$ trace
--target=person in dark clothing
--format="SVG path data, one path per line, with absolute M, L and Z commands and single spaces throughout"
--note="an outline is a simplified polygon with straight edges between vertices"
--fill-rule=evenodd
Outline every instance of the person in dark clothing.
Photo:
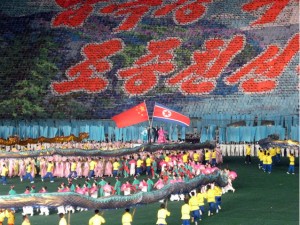
M 158 125 L 155 129 L 155 127 L 152 127 L 153 137 L 153 142 L 156 142 L 158 139 Z
M 151 143 L 152 134 L 152 130 L 150 126 L 147 128 L 148 142 L 149 143 Z

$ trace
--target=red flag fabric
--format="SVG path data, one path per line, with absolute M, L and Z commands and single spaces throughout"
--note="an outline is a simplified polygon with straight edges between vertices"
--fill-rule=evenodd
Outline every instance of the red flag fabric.
M 189 117 L 185 116 L 182 114 L 166 107 L 162 105 L 155 103 L 153 114 L 153 118 L 156 119 L 158 119 L 167 122 L 172 122 L 177 123 L 181 125 L 188 126 L 190 125 L 190 121 Z
M 132 108 L 117 115 L 113 117 L 112 118 L 113 122 L 114 120 L 118 128 L 121 128 L 133 125 L 139 123 L 149 120 L 147 108 L 145 102 L 142 103 Z

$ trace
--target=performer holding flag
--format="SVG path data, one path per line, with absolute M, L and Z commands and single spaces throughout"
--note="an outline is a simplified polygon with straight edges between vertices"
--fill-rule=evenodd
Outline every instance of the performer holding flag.
M 155 103 L 153 113 L 152 119 L 151 123 L 150 123 L 147 109 L 145 101 L 119 114 L 112 117 L 112 120 L 114 120 L 118 128 L 121 128 L 144 122 L 148 120 L 150 124 L 148 128 L 149 129 L 145 128 L 145 135 L 149 134 L 149 139 L 145 138 L 144 143 L 148 139 L 148 143 L 151 143 L 151 135 L 153 119 L 162 120 L 160 121 L 175 123 L 184 126 L 190 126 L 190 119 L 186 116 L 167 107 L 157 103 Z M 158 138 L 158 143 L 164 143 L 166 142 L 165 138 L 161 138 L 165 136 L 165 132 L 161 126 L 161 130 L 155 130 L 157 133 L 161 133 Z M 158 137 L 154 137 L 154 141 Z

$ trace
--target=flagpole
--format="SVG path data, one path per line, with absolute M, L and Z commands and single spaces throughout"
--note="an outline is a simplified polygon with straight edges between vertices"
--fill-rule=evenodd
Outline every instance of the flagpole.
M 153 112 L 152 114 L 150 127 L 152 127 L 153 123 Z M 155 102 L 155 104 L 156 104 L 156 103 Z
M 146 107 L 148 117 L 148 121 L 150 128 L 151 126 L 151 125 L 150 121 L 147 107 L 146 102 L 144 99 L 144 105 L 145 103 Z
M 153 123 L 153 115 L 151 119 L 150 127 L 152 127 Z
M 136 211 L 136 208 L 134 208 L 132 215 L 132 219 L 133 219 Z

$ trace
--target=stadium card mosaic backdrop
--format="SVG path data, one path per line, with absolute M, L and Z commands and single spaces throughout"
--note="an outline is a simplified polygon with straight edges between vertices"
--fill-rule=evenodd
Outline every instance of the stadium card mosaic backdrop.
M 114 1 L 98 0 L 2 0 L 0 8 L 0 33 L 1 47 L 0 64 L 1 68 L 0 101 L 0 117 L 6 119 L 41 119 L 45 118 L 64 119 L 107 119 L 145 100 L 150 114 L 155 101 L 181 112 L 191 117 L 198 117 L 212 113 L 228 114 L 279 115 L 298 115 L 299 67 L 299 2 L 295 0 L 140 0 L 133 1 L 125 0 Z

